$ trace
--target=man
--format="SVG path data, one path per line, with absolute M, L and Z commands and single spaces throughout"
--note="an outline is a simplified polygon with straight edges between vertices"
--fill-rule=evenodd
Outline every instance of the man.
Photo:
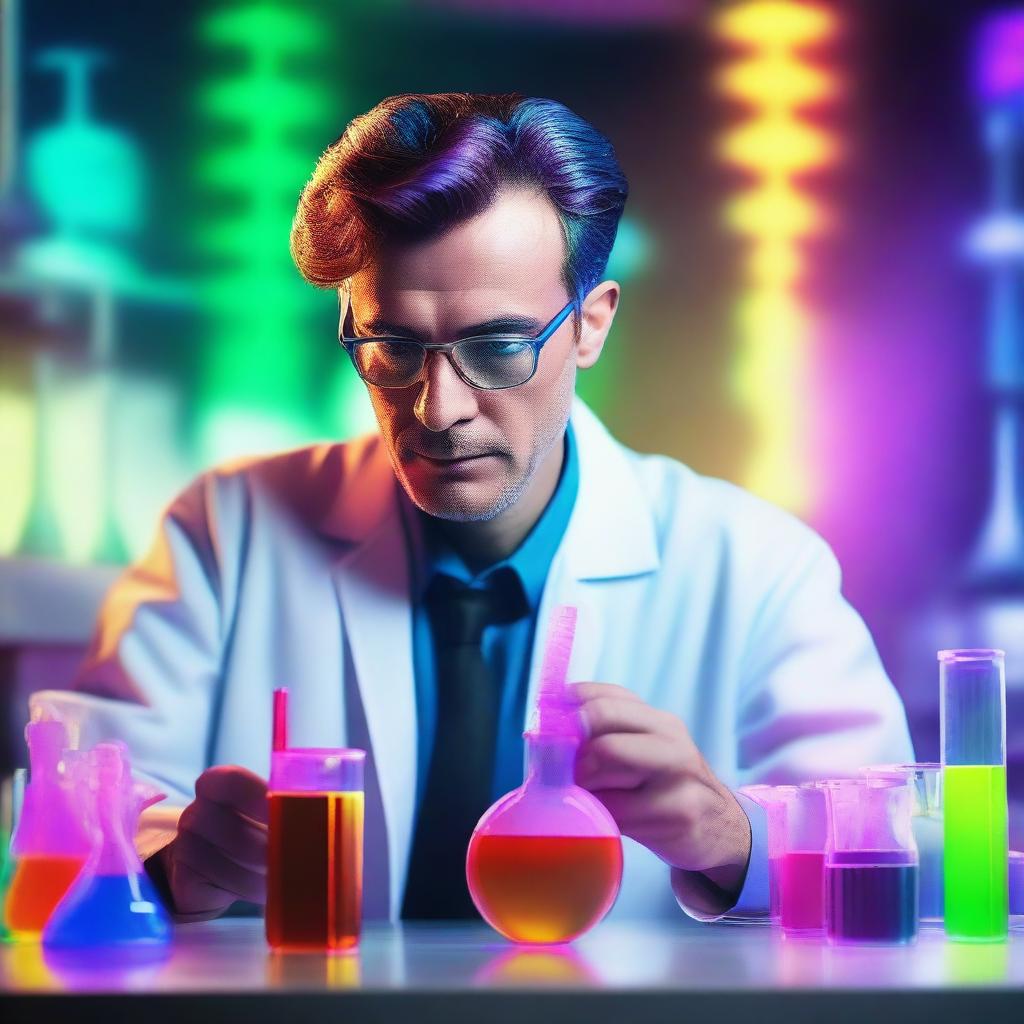
M 613 323 L 621 288 L 602 276 L 628 189 L 610 145 L 594 128 L 556 102 L 504 95 L 393 96 L 353 123 L 321 159 L 300 201 L 292 233 L 292 252 L 305 279 L 339 293 L 341 340 L 368 388 L 380 434 L 224 466 L 205 473 L 168 508 L 153 550 L 112 589 L 75 686 L 87 736 L 127 739 L 139 769 L 170 791 L 174 805 L 162 834 L 144 836 L 152 872 L 181 918 L 214 917 L 237 899 L 263 900 L 271 689 L 284 684 L 292 689 L 293 735 L 303 745 L 354 745 L 368 748 L 366 907 L 371 917 L 458 917 L 472 913 L 461 872 L 469 830 L 492 799 L 521 781 L 523 721 L 532 702 L 548 613 L 559 603 L 578 606 L 582 622 L 571 666 L 587 734 L 576 764 L 577 781 L 599 795 L 628 839 L 618 915 L 711 917 L 766 908 L 764 822 L 735 788 L 744 782 L 789 781 L 854 772 L 861 764 L 911 759 L 903 712 L 861 620 L 840 596 L 838 568 L 826 544 L 792 516 L 664 457 L 639 455 L 619 445 L 574 394 L 575 374 L 596 364 Z

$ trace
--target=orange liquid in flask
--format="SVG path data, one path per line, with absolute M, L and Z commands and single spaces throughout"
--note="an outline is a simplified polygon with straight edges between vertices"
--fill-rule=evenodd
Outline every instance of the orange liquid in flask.
M 467 877 L 479 911 L 496 930 L 516 942 L 551 943 L 567 942 L 586 931 L 605 915 L 617 895 L 622 869 L 622 844 L 618 836 L 583 836 L 579 837 L 482 834 L 474 836 L 467 860 Z
M 84 857 L 53 855 L 27 855 L 16 860 L 15 872 L 5 902 L 5 915 L 7 926 L 17 937 L 38 937 L 53 911 L 75 880 L 85 861 Z

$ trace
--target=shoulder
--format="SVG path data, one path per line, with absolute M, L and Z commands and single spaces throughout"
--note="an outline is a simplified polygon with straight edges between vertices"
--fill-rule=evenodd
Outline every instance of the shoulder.
M 830 548 L 815 530 L 792 513 L 726 480 L 703 475 L 681 462 L 663 455 L 643 454 L 624 449 L 651 508 L 663 558 L 670 560 L 683 554 L 715 559 L 725 571 L 762 578 L 766 584 L 811 561 L 835 563 Z
M 270 505 L 288 512 L 295 518 L 311 524 L 322 523 L 328 519 L 340 495 L 355 488 L 370 475 L 371 468 L 387 461 L 380 435 L 368 434 L 346 442 L 323 442 L 267 454 L 227 460 L 209 467 L 193 479 L 168 508 L 168 516 L 183 515 L 190 519 L 199 516 L 208 522 L 250 516 L 255 505 Z

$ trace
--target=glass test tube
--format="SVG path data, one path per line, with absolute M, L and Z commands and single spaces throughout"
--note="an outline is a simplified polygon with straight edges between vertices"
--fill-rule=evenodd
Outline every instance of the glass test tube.
M 357 945 L 361 929 L 364 807 L 363 782 L 365 751 L 353 749 L 292 748 L 273 752 L 269 796 L 269 815 L 266 938 L 274 949 L 315 950 L 342 950 Z
M 1004 652 L 997 650 L 940 650 L 941 736 L 943 774 L 945 930 L 950 938 L 967 941 L 1000 941 L 1006 938 L 1008 926 L 1008 837 L 1005 738 L 1005 685 Z

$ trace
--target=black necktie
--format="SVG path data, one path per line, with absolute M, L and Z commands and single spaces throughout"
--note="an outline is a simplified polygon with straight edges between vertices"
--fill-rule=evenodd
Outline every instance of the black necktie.
M 465 880 L 466 850 L 473 828 L 490 803 L 499 712 L 500 686 L 483 658 L 481 640 L 485 626 L 512 622 L 528 613 L 528 604 L 518 576 L 511 568 L 502 568 L 489 575 L 485 588 L 470 587 L 447 575 L 436 575 L 425 593 L 425 602 L 432 628 L 437 688 L 437 720 L 427 782 L 412 845 L 402 917 L 416 919 L 456 919 L 477 917 Z

